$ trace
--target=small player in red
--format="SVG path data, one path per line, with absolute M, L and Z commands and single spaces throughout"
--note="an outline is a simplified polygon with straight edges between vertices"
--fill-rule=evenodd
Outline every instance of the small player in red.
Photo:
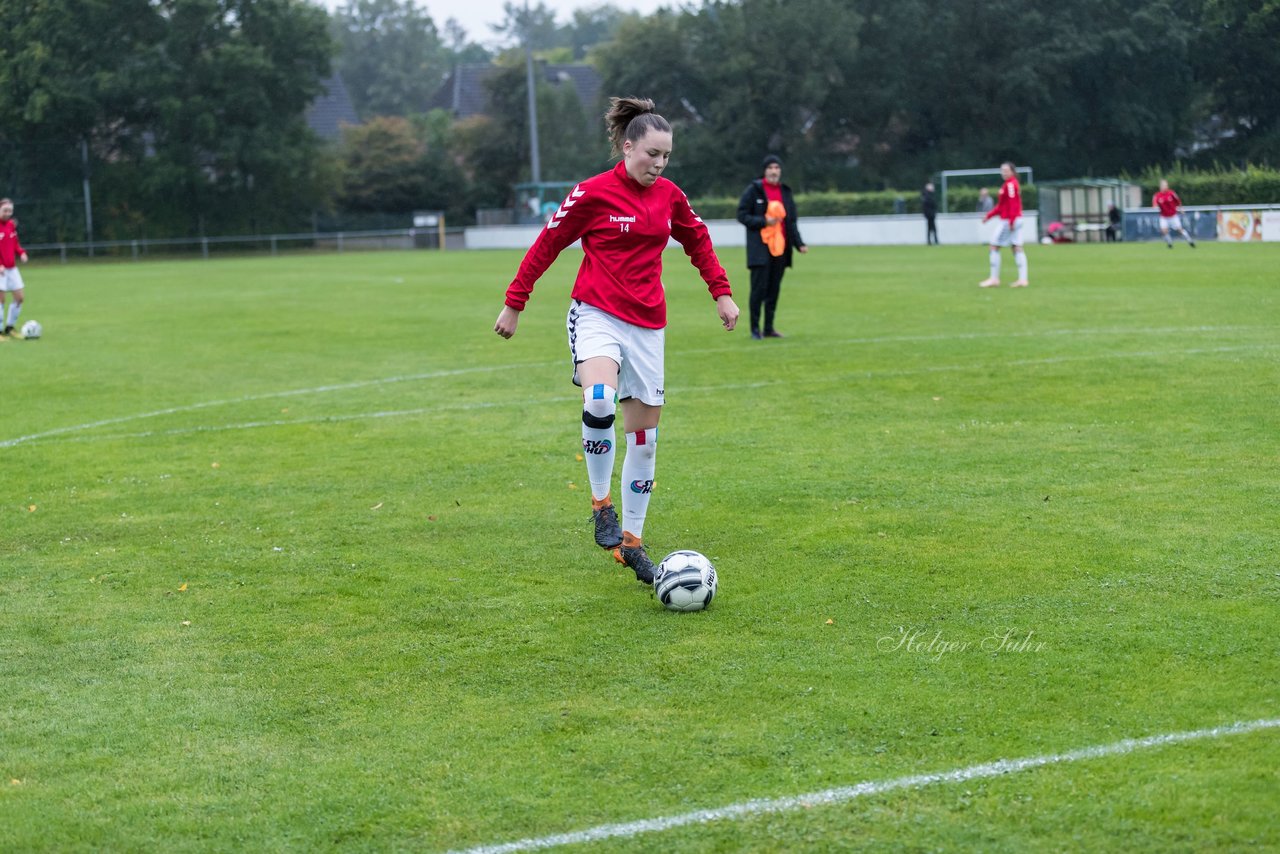
M 654 482 L 658 424 L 664 400 L 665 289 L 661 279 L 663 251 L 672 237 L 681 245 L 706 284 L 725 330 L 734 330 L 739 314 L 724 270 L 716 256 L 705 224 L 693 211 L 683 191 L 662 175 L 672 152 L 672 128 L 647 99 L 614 98 L 605 119 L 614 155 L 622 158 L 615 168 L 583 181 L 574 188 L 529 249 L 508 289 L 493 331 L 511 339 L 536 281 L 564 249 L 580 239 L 584 255 L 574 283 L 566 325 L 575 383 L 583 388 L 582 447 L 592 494 L 594 540 L 633 570 L 638 581 L 652 584 L 655 568 L 643 544 L 643 527 Z M 627 446 L 621 472 L 623 493 L 621 525 L 610 496 L 614 464 L 615 416 L 620 398 Z
M 1195 249 L 1195 243 L 1183 225 L 1179 210 L 1182 203 L 1177 194 L 1169 188 L 1168 180 L 1162 179 L 1159 184 L 1159 191 L 1153 196 L 1152 203 L 1159 211 L 1159 228 L 1168 248 L 1173 249 L 1171 230 L 1178 231 L 1191 247 Z
M 1001 246 L 1010 246 L 1018 269 L 1018 277 L 1010 287 L 1025 287 L 1029 284 L 1027 274 L 1028 266 L 1023 244 L 1023 225 L 1021 192 L 1015 168 L 1011 162 L 1004 162 L 1000 168 L 1003 181 L 995 207 L 984 216 L 983 223 L 995 217 L 1001 221 L 1000 229 L 991 239 L 989 256 L 990 274 L 987 279 L 979 283 L 979 287 L 996 287 L 1000 285 Z
M 18 334 L 15 329 L 24 299 L 24 283 L 16 265 L 18 261 L 26 263 L 29 257 L 19 243 L 15 221 L 13 217 L 14 207 L 12 201 L 6 198 L 0 200 L 0 338 Z M 10 295 L 12 300 L 5 313 L 5 294 Z

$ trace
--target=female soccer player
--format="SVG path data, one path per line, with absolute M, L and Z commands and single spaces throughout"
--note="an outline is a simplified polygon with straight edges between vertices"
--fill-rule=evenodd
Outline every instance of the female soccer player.
M 566 325 L 575 383 L 583 388 L 582 441 L 592 495 L 594 534 L 597 545 L 613 550 L 615 559 L 632 569 L 640 582 L 652 583 L 654 567 L 643 544 L 643 528 L 654 481 L 657 429 L 664 400 L 664 334 L 666 310 L 661 255 L 671 237 L 680 243 L 706 283 L 724 328 L 733 331 L 739 314 L 724 270 L 716 256 L 706 226 L 691 208 L 683 191 L 662 176 L 672 152 L 672 128 L 647 99 L 614 97 L 604 119 L 615 157 L 622 157 L 615 168 L 583 181 L 572 190 L 528 251 L 506 292 L 505 303 L 493 327 L 497 335 L 511 339 L 534 285 L 563 249 L 581 238 L 584 255 L 572 292 Z M 610 496 L 614 459 L 615 393 L 621 402 L 627 447 L 621 474 L 623 489 L 621 526 Z
M 990 277 L 979 283 L 980 287 L 996 287 L 1000 285 L 1001 246 L 1011 246 L 1018 270 L 1018 277 L 1010 287 L 1024 287 L 1028 285 L 1026 256 L 1023 246 L 1023 235 L 1022 204 L 1020 186 L 1012 162 L 1004 162 L 1000 168 L 1004 182 L 1000 190 L 996 206 L 984 216 L 983 223 L 997 216 L 1001 221 L 1000 231 L 992 238 L 990 245 Z
M 1184 226 L 1179 212 L 1182 202 L 1176 193 L 1170 189 L 1167 179 L 1161 179 L 1159 183 L 1159 191 L 1153 196 L 1152 205 L 1159 209 L 1159 230 L 1169 249 L 1173 249 L 1173 241 L 1170 233 L 1171 229 L 1181 234 L 1191 248 L 1195 248 L 1195 243 Z
M 20 245 L 17 234 L 16 223 L 13 219 L 14 208 L 11 199 L 0 199 L 0 337 L 13 335 L 22 306 L 24 295 L 24 284 L 16 265 L 18 261 L 25 263 L 29 260 L 27 254 Z M 12 300 L 5 315 L 5 293 L 11 294 Z

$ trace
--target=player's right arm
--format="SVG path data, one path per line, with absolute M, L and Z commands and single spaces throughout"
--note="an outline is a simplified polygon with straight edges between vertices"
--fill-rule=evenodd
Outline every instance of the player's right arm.
M 543 229 L 524 257 L 513 280 L 507 288 L 504 307 L 495 323 L 494 331 L 505 339 L 515 335 L 519 315 L 527 303 L 536 281 L 551 265 L 562 251 L 581 237 L 586 231 L 591 220 L 590 211 L 595 197 L 583 183 L 572 190 Z

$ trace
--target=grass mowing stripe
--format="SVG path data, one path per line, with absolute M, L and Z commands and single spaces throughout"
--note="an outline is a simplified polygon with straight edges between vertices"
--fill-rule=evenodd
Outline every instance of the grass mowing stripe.
M 684 826 L 794 811 L 808 807 L 833 805 L 868 796 L 938 784 L 950 784 L 1013 774 L 1042 767 L 1121 755 L 1137 751 L 1183 743 L 1243 734 L 1280 727 L 1280 719 L 1262 719 L 1211 728 L 1149 736 L 1082 748 L 1062 753 L 992 761 L 947 772 L 913 775 L 881 781 L 872 781 L 795 796 L 752 800 L 727 806 L 623 823 L 608 824 L 573 832 L 456 850 L 450 854 L 511 854 L 655 833 Z
M 365 380 L 264 393 L 195 403 L 64 427 L 0 441 L 0 448 L 12 447 L 41 439 L 133 421 L 228 405 L 285 397 L 344 391 L 382 385 L 450 377 L 474 373 L 505 372 L 555 366 L 561 361 L 491 366 L 479 366 Z M 1192 327 L 1094 329 L 1080 330 L 1063 329 L 1039 331 L 864 337 L 822 342 L 821 346 L 935 342 L 1028 337 L 1118 335 L 1151 335 L 1258 330 L 1268 330 L 1274 327 L 1222 326 L 1196 326 Z M 1212 348 L 1196 350 L 1133 353 L 1134 357 L 1161 355 L 1221 352 L 1255 348 L 1247 347 Z M 1122 357 L 1127 354 L 1100 354 L 1086 357 L 1066 357 L 1013 361 L 1005 364 L 1030 365 L 1086 358 Z M 672 351 L 673 356 L 705 354 L 724 351 L 729 348 L 715 347 Z M 245 427 L 274 426 L 293 422 L 282 421 L 230 426 L 221 429 L 241 429 Z M 925 370 L 938 371 L 965 370 L 968 366 L 936 366 Z M 724 389 L 759 387 L 766 384 L 754 383 L 741 386 L 725 386 Z M 156 432 L 170 434 L 176 431 L 151 431 L 129 436 L 146 436 Z M 898 375 L 917 373 L 922 371 L 904 371 L 891 374 Z M 887 376 L 884 372 L 864 374 L 868 376 Z M 427 410 L 411 410 L 403 414 L 417 414 Z M 386 417 L 379 412 L 367 417 Z M 298 423 L 308 423 L 317 419 L 309 419 Z
M 168 429 L 65 438 L 65 434 L 134 420 L 195 410 L 223 404 L 231 404 L 284 396 L 352 389 L 379 384 L 437 377 L 439 373 L 414 377 L 401 377 L 309 389 L 289 391 L 193 405 L 54 430 L 0 442 L 0 448 L 35 442 L 50 443 L 41 440 L 87 442 L 266 428 L 310 424 L 403 417 L 449 412 L 544 405 L 572 402 L 577 396 L 556 396 L 534 400 L 508 400 L 317 416 L 306 418 L 264 420 L 218 425 L 198 425 Z M 843 379 L 871 379 L 969 371 L 987 371 L 996 366 L 991 363 L 941 365 L 886 371 L 861 371 L 838 375 L 825 375 L 808 379 L 765 380 L 743 383 L 692 386 L 683 390 L 688 393 L 713 393 L 765 388 L 780 385 L 798 386 L 824 384 Z M 1115 353 L 1101 353 L 1016 360 L 1000 363 L 1004 366 L 1030 367 L 1096 360 L 1217 354 L 1252 351 L 1270 351 L 1276 349 L 1273 345 L 1249 345 Z M 446 373 L 452 375 L 472 372 L 478 369 L 467 369 Z

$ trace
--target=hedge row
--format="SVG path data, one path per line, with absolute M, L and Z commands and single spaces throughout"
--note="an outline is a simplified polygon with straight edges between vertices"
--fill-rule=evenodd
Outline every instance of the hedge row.
M 919 215 L 921 211 L 920 191 L 886 191 L 797 193 L 795 197 L 799 215 L 803 217 L 814 217 L 893 214 L 900 212 Z M 696 212 L 706 220 L 736 219 L 739 197 L 706 197 L 691 201 Z M 951 212 L 975 212 L 979 193 L 976 187 L 954 187 L 948 186 L 947 208 Z M 1023 187 L 1025 207 L 1036 208 L 1037 196 L 1034 184 Z M 989 189 L 994 197 L 999 187 L 997 183 Z M 903 207 L 901 211 L 896 207 L 900 200 Z
M 1142 187 L 1143 204 L 1149 204 L 1161 178 L 1166 177 L 1185 205 L 1280 204 L 1280 170 L 1250 166 L 1244 169 L 1219 169 L 1211 171 L 1184 170 L 1180 167 L 1167 172 L 1149 170 L 1138 177 L 1125 177 Z M 796 193 L 796 201 L 800 217 L 880 215 L 898 213 L 897 204 L 900 200 L 905 213 L 920 214 L 920 191 L 885 190 L 868 192 L 836 192 Z M 738 197 L 707 197 L 692 201 L 695 210 L 706 219 L 736 219 Z M 976 209 L 978 190 L 974 186 L 948 187 L 948 211 L 953 212 L 971 212 Z M 1039 205 L 1036 185 L 1025 185 L 1023 189 L 1025 208 L 1034 209 Z M 995 182 L 989 190 L 994 194 L 999 184 Z
M 1167 172 L 1148 170 L 1139 177 L 1127 179 L 1142 186 L 1144 204 L 1150 204 L 1151 196 L 1157 191 L 1160 178 L 1166 178 L 1185 205 L 1280 204 L 1280 170 L 1253 166 L 1242 169 L 1218 169 L 1210 171 L 1189 171 L 1179 167 Z

